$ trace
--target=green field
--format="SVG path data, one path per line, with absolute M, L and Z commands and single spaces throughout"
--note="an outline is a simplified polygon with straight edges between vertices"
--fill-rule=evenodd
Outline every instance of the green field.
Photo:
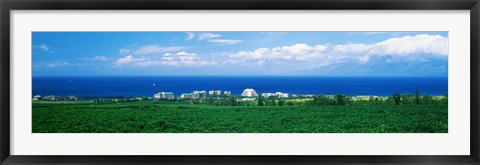
M 179 102 L 170 102 L 148 101 L 99 104 L 94 104 L 90 102 L 72 101 L 59 102 L 45 101 L 33 101 L 32 132 L 37 133 L 448 133 L 448 116 L 447 105 L 438 104 L 422 105 L 336 105 L 314 106 L 229 106 L 195 105 Z

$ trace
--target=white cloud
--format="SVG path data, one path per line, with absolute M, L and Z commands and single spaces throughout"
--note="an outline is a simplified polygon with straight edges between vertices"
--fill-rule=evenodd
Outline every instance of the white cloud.
M 236 44 L 242 42 L 242 40 L 228 39 L 217 39 L 221 37 L 221 35 L 220 34 L 212 33 L 200 33 L 186 32 L 187 36 L 186 40 L 191 40 L 195 38 L 200 41 L 204 41 L 205 40 L 212 43 L 217 43 L 223 45 L 231 45 Z
M 211 40 L 210 40 L 207 42 L 218 43 L 226 45 L 230 45 L 235 44 L 242 42 L 242 40 L 238 40 L 224 39 L 213 39 Z
M 195 33 L 190 32 L 186 32 L 187 36 L 186 40 L 191 40 L 195 37 Z
M 67 66 L 69 63 L 66 61 L 56 61 L 56 62 L 48 64 L 47 67 L 51 68 L 63 66 Z
M 221 37 L 221 36 L 220 34 L 210 33 L 200 33 L 196 36 L 198 36 L 197 39 L 200 40 L 209 40 L 209 39 Z
M 128 65 L 140 67 L 163 66 L 197 66 L 214 65 L 218 64 L 214 61 L 212 61 L 200 58 L 198 54 L 194 53 L 184 52 L 186 51 L 181 51 L 174 54 L 169 52 L 164 54 L 160 57 L 154 58 L 156 56 L 148 56 L 152 58 L 150 58 L 140 57 L 142 58 L 137 58 L 131 55 L 126 56 L 118 59 L 115 63 L 117 65 Z
M 425 60 L 425 58 L 443 56 L 448 56 L 448 38 L 438 35 L 419 34 L 414 36 L 407 36 L 387 39 L 387 40 L 372 44 L 352 43 L 333 45 L 324 45 L 320 44 L 311 46 L 306 44 L 300 43 L 288 46 L 269 48 L 261 48 L 251 51 L 242 51 L 231 55 L 232 61 L 242 61 L 248 63 L 256 63 L 260 65 L 268 63 L 275 63 L 280 61 L 291 60 L 305 61 L 305 63 L 315 63 L 325 65 L 337 63 L 344 61 L 356 61 L 362 63 L 366 63 L 374 56 L 409 56 L 408 60 Z
M 343 44 L 335 45 L 331 46 L 332 50 L 331 49 L 332 53 L 339 54 L 353 54 L 364 53 L 370 49 L 371 49 L 373 45 L 359 44 L 349 43 L 347 44 Z
M 51 50 L 50 46 L 49 46 L 45 44 L 41 44 L 39 45 L 32 45 L 32 48 L 37 48 L 43 51 L 51 53 L 55 53 L 52 51 L 48 51 Z
M 172 60 L 175 58 L 171 56 L 173 56 L 173 54 L 171 53 L 166 53 L 164 54 L 162 59 L 165 60 Z
M 382 42 L 377 43 L 372 45 L 372 47 L 367 54 L 376 55 L 408 55 L 421 53 L 422 54 L 432 54 L 439 55 L 448 56 L 448 38 L 438 35 L 419 34 L 414 36 L 407 36 L 395 38 L 391 38 Z
M 297 60 L 308 60 L 314 58 L 319 58 L 325 55 L 325 50 L 327 49 L 327 45 L 322 45 L 310 46 L 306 44 L 295 44 L 295 45 L 279 47 L 269 48 L 260 48 L 253 51 L 243 51 L 232 55 L 231 57 L 236 58 L 252 59 L 256 59 L 277 60 L 275 59 L 288 60 L 292 59 Z M 261 62 L 262 64 L 265 62 Z
M 180 52 L 176 53 L 177 57 L 178 60 L 181 61 L 185 62 L 192 61 L 198 61 L 199 59 L 198 54 L 194 53 L 190 53 L 182 51 L 183 52 Z
M 134 51 L 134 54 L 141 55 L 151 54 L 156 53 L 161 53 L 166 52 L 177 51 L 186 49 L 187 48 L 178 46 L 174 47 L 162 47 L 158 45 L 146 45 Z
M 159 63 L 156 63 L 162 65 L 175 66 L 201 66 L 212 65 L 216 65 L 217 63 L 213 61 L 163 61 Z
M 81 58 L 82 60 L 89 61 L 104 61 L 109 60 L 109 58 L 105 56 L 94 56 L 96 57 L 85 58 Z
M 180 51 L 182 52 L 179 52 L 175 55 L 184 56 L 195 56 L 199 54 L 194 53 L 188 53 L 184 51 Z
M 42 44 L 38 47 L 44 51 L 48 51 L 49 50 L 49 46 L 46 45 L 46 44 Z
M 370 58 L 369 56 L 362 56 L 358 58 L 359 62 L 364 63 L 368 62 Z
M 40 64 L 42 65 L 37 65 L 34 67 L 39 67 L 37 66 L 50 68 L 65 67 L 77 67 L 79 66 L 84 67 L 90 65 L 89 63 L 68 62 L 67 60 L 57 60 L 50 63 Z
M 120 65 L 128 64 L 130 63 L 137 62 L 141 62 L 147 60 L 144 58 L 136 58 L 131 55 L 129 55 L 118 59 L 115 63 L 115 64 Z

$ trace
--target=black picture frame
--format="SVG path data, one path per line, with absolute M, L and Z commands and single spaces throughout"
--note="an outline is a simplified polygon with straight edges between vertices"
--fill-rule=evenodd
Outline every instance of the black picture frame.
M 0 49 L 2 53 L 0 57 L 1 70 L 0 75 L 2 79 L 0 87 L 0 108 L 0 141 L 1 164 L 98 164 L 233 164 L 420 164 L 480 164 L 479 128 L 480 124 L 479 105 L 479 54 L 479 5 L 478 0 L 61 0 L 0 0 L 2 25 L 0 30 L 1 34 Z M 11 83 L 10 62 L 10 10 L 96 10 L 98 9 L 105 10 L 180 10 L 198 10 L 202 9 L 217 10 L 237 10 L 241 9 L 252 10 L 273 10 L 277 9 L 294 10 L 346 10 L 350 9 L 359 10 L 470 10 L 470 76 L 471 80 L 470 115 L 470 155 L 451 156 L 447 155 L 439 156 L 430 155 L 408 156 L 388 156 L 384 155 L 366 156 L 344 156 L 340 155 L 334 156 L 257 156 L 253 155 L 247 156 L 152 156 L 53 156 L 32 155 L 28 156 L 10 155 L 10 87 Z

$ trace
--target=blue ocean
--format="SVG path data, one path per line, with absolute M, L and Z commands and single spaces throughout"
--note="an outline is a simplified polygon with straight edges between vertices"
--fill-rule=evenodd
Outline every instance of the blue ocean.
M 140 96 L 152 96 L 156 93 L 161 91 L 172 92 L 177 95 L 184 93 L 190 93 L 196 90 L 215 90 L 230 91 L 235 95 L 240 95 L 245 88 L 253 88 L 257 93 L 276 92 L 282 92 L 292 94 L 323 94 L 327 95 L 332 94 L 365 95 L 390 96 L 395 93 L 407 94 L 414 94 L 416 86 L 422 95 L 427 93 L 430 95 L 444 95 L 448 90 L 448 77 L 273 77 L 251 76 L 152 76 L 136 77 L 132 76 L 130 77 L 32 77 L 33 85 L 32 96 L 37 95 L 43 96 L 47 95 L 68 96 L 72 95 L 82 97 L 98 97 L 121 96 L 125 97 Z

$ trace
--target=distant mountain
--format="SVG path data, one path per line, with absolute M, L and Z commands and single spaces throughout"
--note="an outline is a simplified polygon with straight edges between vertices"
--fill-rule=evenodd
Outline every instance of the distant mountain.
M 328 76 L 433 76 L 444 77 L 448 76 L 448 61 L 445 59 L 429 59 L 425 61 L 410 61 L 390 62 L 386 62 L 386 60 L 378 60 L 369 62 L 364 64 L 355 62 L 337 64 L 309 69 L 299 70 L 286 74 L 301 75 Z

